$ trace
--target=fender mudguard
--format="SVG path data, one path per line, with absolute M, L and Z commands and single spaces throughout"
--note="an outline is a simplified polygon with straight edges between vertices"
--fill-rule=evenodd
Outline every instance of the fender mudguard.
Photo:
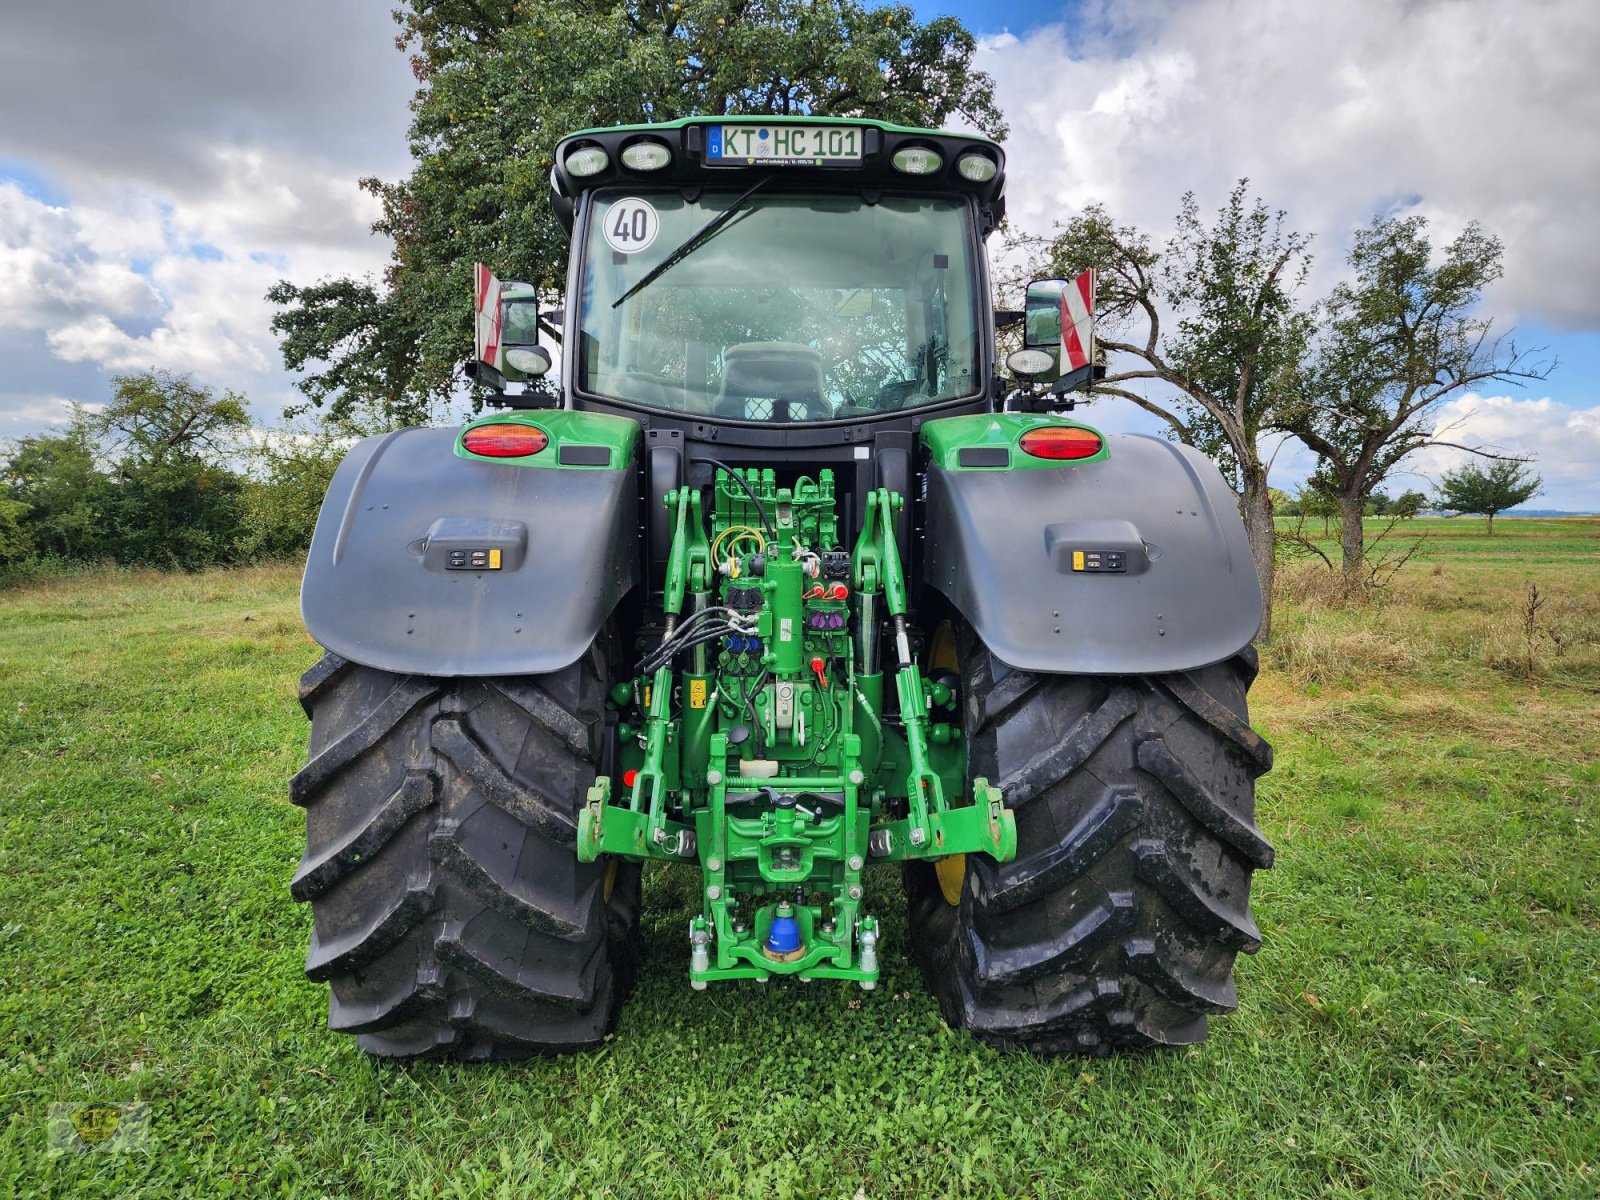
M 950 469 L 931 463 L 927 483 L 925 572 L 927 581 L 953 603 L 995 656 L 1016 669 L 1049 673 L 1146 674 L 1188 670 L 1224 660 L 1247 646 L 1259 630 L 1263 612 L 1259 585 L 1236 499 L 1211 461 L 1196 450 L 1154 437 L 1106 434 L 1106 459 L 1045 469 Z
M 313 536 L 301 593 L 302 616 L 312 637 L 330 651 L 355 662 L 394 673 L 453 676 L 547 673 L 571 665 L 588 649 L 619 600 L 637 583 L 639 566 L 635 423 L 584 415 L 586 421 L 613 420 L 632 427 L 631 436 L 617 442 L 610 455 L 569 453 L 559 412 L 538 417 L 553 435 L 546 466 L 515 460 L 486 461 L 457 453 L 458 428 L 412 429 L 366 438 L 352 448 L 332 478 Z M 582 466 L 557 465 L 567 458 L 588 461 Z

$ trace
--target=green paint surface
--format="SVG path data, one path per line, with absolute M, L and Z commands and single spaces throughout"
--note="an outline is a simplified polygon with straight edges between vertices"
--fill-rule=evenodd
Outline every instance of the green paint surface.
M 1103 461 L 1109 457 L 1109 449 L 1104 446 L 1097 454 L 1083 459 L 1067 460 L 1037 458 L 1018 449 L 1019 439 L 1030 430 L 1054 427 L 1080 428 L 1099 433 L 1085 424 L 1050 414 L 992 413 L 944 418 L 928 422 L 922 427 L 921 436 L 936 465 L 945 470 L 1060 469 Z M 996 447 L 1008 450 L 1009 460 L 1006 467 L 962 467 L 959 463 L 959 450 L 969 447 Z
M 456 455 L 463 458 L 518 467 L 572 469 L 576 470 L 623 469 L 631 463 L 640 431 L 639 423 L 630 419 L 601 414 L 567 410 L 540 410 L 532 412 L 500 412 L 483 417 L 463 427 L 456 441 Z M 516 424 L 538 429 L 547 435 L 550 443 L 540 453 L 516 458 L 500 458 L 475 454 L 465 448 L 463 438 L 469 430 L 492 424 Z M 604 466 L 560 463 L 560 449 L 565 446 L 602 446 L 609 450 L 609 462 Z

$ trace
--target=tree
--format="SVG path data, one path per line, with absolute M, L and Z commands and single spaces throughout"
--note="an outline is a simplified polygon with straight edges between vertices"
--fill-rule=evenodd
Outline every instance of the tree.
M 1301 486 L 1297 497 L 1299 513 L 1306 518 L 1323 520 L 1325 537 L 1330 531 L 1332 520 L 1339 515 L 1336 501 L 1312 478 Z
M 1391 507 L 1391 514 L 1400 519 L 1415 519 L 1427 504 L 1427 498 L 1422 492 L 1414 490 L 1406 490 L 1393 503 Z
M 370 430 L 343 421 L 299 419 L 276 428 L 256 431 L 254 446 L 244 455 L 247 477 L 244 494 L 240 545 L 247 558 L 289 558 L 306 553 L 331 479 L 353 442 Z
M 374 230 L 394 239 L 393 257 L 382 282 L 330 279 L 303 287 L 283 280 L 268 295 L 282 310 L 272 321 L 290 369 L 315 368 L 300 384 L 313 406 L 327 404 L 337 413 L 362 400 L 381 403 L 392 416 L 421 422 L 453 393 L 470 336 L 471 264 L 485 261 L 502 278 L 526 281 L 557 294 L 563 285 L 566 240 L 546 201 L 555 141 L 572 130 L 600 125 L 661 121 L 697 114 L 828 114 L 937 126 L 956 117 L 998 136 L 1004 133 L 988 77 L 971 66 L 977 41 L 954 17 L 919 22 L 909 5 L 870 7 L 857 0 L 580 0 L 569 4 L 476 0 L 410 0 L 396 13 L 419 85 L 410 136 L 415 168 L 404 181 L 362 183 L 384 206 Z
M 242 483 L 225 461 L 250 423 L 243 398 L 230 391 L 221 396 L 185 375 L 153 371 L 113 377 L 113 399 L 104 409 L 85 418 L 86 429 L 98 438 L 115 486 L 107 492 L 106 521 L 119 561 L 193 569 L 237 557 Z
M 243 397 L 229 390 L 218 398 L 214 389 L 195 383 L 190 375 L 154 370 L 140 373 L 112 376 L 113 400 L 107 407 L 85 417 L 86 428 L 101 439 L 103 448 L 123 471 L 151 464 L 182 460 L 217 461 L 234 448 L 238 434 L 250 424 Z
M 1484 467 L 1470 461 L 1457 470 L 1443 474 L 1439 486 L 1438 507 L 1460 513 L 1484 514 L 1487 519 L 1487 531 L 1491 536 L 1494 515 L 1525 502 L 1539 493 L 1542 487 L 1542 478 L 1528 471 L 1524 460 L 1498 459 Z
M 27 559 L 33 551 L 32 537 L 24 522 L 28 511 L 27 506 L 0 494 L 0 566 Z
M 1063 227 L 1051 246 L 1052 273 L 1069 278 L 1089 267 L 1097 269 L 1097 317 L 1100 347 L 1123 360 L 1093 390 L 1127 399 L 1166 422 L 1172 437 L 1202 449 L 1217 460 L 1237 491 L 1266 608 L 1260 638 L 1270 638 L 1275 535 L 1272 500 L 1258 440 L 1273 424 L 1270 418 L 1283 380 L 1294 373 L 1308 335 L 1306 319 L 1293 298 L 1309 264 L 1308 238 L 1285 228 L 1285 215 L 1247 198 L 1248 180 L 1240 180 L 1210 226 L 1202 222 L 1193 193 L 1183 197 L 1174 235 L 1158 253 L 1143 232 L 1117 224 L 1103 206 L 1094 205 Z M 1125 386 L 1146 379 L 1174 389 L 1172 397 L 1156 401 Z M 1171 316 L 1172 332 L 1163 332 L 1163 320 Z
M 1423 217 L 1377 219 L 1357 233 L 1348 260 L 1355 278 L 1336 287 L 1318 311 L 1318 337 L 1275 421 L 1319 455 L 1316 483 L 1338 501 L 1342 527 L 1342 567 L 1347 590 L 1364 579 L 1365 532 L 1360 518 L 1368 500 L 1406 457 L 1425 447 L 1445 445 L 1492 457 L 1486 447 L 1449 441 L 1451 425 L 1439 426 L 1438 408 L 1471 385 L 1488 381 L 1517 383 L 1546 376 L 1550 367 L 1529 364 L 1527 355 L 1491 336 L 1491 321 L 1472 314 L 1486 286 L 1501 277 L 1502 244 L 1471 223 L 1436 262 Z
M 27 537 L 28 548 L 35 554 L 50 558 L 89 560 L 115 555 L 106 516 L 112 499 L 112 482 L 96 467 L 96 439 L 89 426 L 90 412 L 78 406 L 64 432 L 27 437 L 16 441 L 0 470 L 0 487 L 6 497 L 21 509 L 16 518 Z

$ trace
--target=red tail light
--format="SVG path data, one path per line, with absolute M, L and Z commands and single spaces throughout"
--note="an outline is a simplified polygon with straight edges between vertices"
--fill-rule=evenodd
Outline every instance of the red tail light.
M 463 436 L 462 443 L 465 449 L 477 455 L 508 458 L 529 456 L 544 450 L 548 444 L 548 436 L 538 428 L 514 422 L 500 422 L 480 425 L 468 430 Z
M 1099 434 L 1086 428 L 1067 426 L 1048 426 L 1025 432 L 1019 440 L 1019 447 L 1031 456 L 1054 460 L 1075 460 L 1093 457 L 1103 449 L 1103 441 Z

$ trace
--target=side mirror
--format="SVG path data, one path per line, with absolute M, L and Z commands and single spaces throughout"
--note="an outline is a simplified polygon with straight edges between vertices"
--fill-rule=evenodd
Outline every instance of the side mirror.
M 1024 316 L 1024 347 L 1048 350 L 1053 353 L 1059 349 L 1062 329 L 1062 296 L 1068 284 L 1062 280 L 1036 280 L 1029 283 L 1026 293 Z
M 1024 314 L 1024 348 L 1008 358 L 1008 365 L 1021 378 L 1029 382 L 1069 381 L 1066 388 L 1056 387 L 1055 392 L 1082 387 L 1095 378 L 1093 325 L 1094 273 L 1087 270 L 1073 280 L 1034 280 L 1027 287 Z
M 1061 341 L 1061 297 L 1067 284 L 1060 280 L 1035 280 L 1027 286 L 1024 311 L 1020 314 L 1023 325 L 1023 348 L 1007 357 L 1007 366 L 1018 379 L 1026 383 L 1049 383 L 1061 375 L 1060 345 Z
M 549 351 L 537 344 L 539 336 L 537 298 L 534 289 L 526 283 L 502 283 L 481 262 L 474 267 L 474 359 L 466 365 L 465 375 L 504 400 L 507 381 L 524 383 L 541 378 L 552 369 L 553 360 Z M 544 406 L 543 391 L 535 387 L 539 404 L 527 403 L 520 407 Z
M 537 301 L 531 290 L 520 284 L 505 284 L 501 305 L 501 326 L 503 337 L 500 368 L 510 380 L 527 380 L 542 377 L 551 369 L 553 362 L 550 352 L 538 344 L 540 334 Z
M 537 345 L 539 334 L 537 301 L 533 295 L 505 296 L 501 303 L 501 324 L 504 348 Z

